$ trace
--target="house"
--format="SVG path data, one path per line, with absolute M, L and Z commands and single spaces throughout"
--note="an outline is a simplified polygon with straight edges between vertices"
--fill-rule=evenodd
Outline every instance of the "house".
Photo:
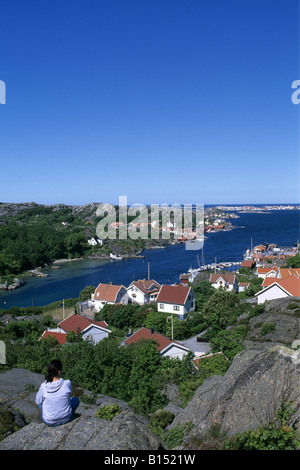
M 147 280 L 143 280 L 133 281 L 127 289 L 127 293 L 129 297 L 133 303 L 137 303 L 143 305 L 148 302 L 155 301 L 159 292 L 161 285 L 154 280 Z
M 250 282 L 239 282 L 238 285 L 238 292 L 242 292 L 246 290 L 250 285 Z
M 279 277 L 282 278 L 282 279 L 291 275 L 296 275 L 294 276 L 300 277 L 300 268 L 279 268 Z
M 256 264 L 255 260 L 252 259 L 250 260 L 251 259 L 242 261 L 241 266 L 241 267 L 253 269 L 255 268 Z
M 65 344 L 66 340 L 66 333 L 62 333 L 57 331 L 53 331 L 48 330 L 44 331 L 40 338 L 40 340 L 43 339 L 51 337 L 51 338 L 55 338 L 58 342 L 60 344 Z
M 238 291 L 238 285 L 236 275 L 233 273 L 228 273 L 230 272 L 226 273 L 212 273 L 210 276 L 209 282 L 211 283 L 213 287 L 217 289 L 220 287 L 224 288 L 227 291 Z
M 262 304 L 266 301 L 286 297 L 300 297 L 300 278 L 294 275 L 291 275 L 282 279 L 276 278 L 266 278 L 263 282 L 263 289 L 254 295 L 257 297 L 258 304 Z
M 158 312 L 166 313 L 170 313 L 178 315 L 179 319 L 185 319 L 188 312 L 195 310 L 195 297 L 194 293 L 190 287 L 180 284 L 178 285 L 162 285 L 157 298 L 157 306 Z
M 64 344 L 66 340 L 66 336 L 68 332 L 73 331 L 76 333 L 80 332 L 84 340 L 88 340 L 95 344 L 107 337 L 111 331 L 105 321 L 95 321 L 81 315 L 73 314 L 59 323 L 58 324 L 56 329 L 49 329 L 44 332 L 40 339 L 51 336 L 56 338 L 60 344 Z
M 92 295 L 92 301 L 93 307 L 95 311 L 100 311 L 105 304 L 117 304 L 119 303 L 124 304 L 128 304 L 128 295 L 126 289 L 123 285 L 119 285 L 107 284 L 100 283 L 97 287 L 95 291 Z
M 266 268 L 262 267 L 258 267 L 256 273 L 259 278 L 265 279 L 266 277 L 270 277 L 275 278 L 279 276 L 279 268 L 276 266 L 271 266 Z
M 104 241 L 103 239 L 99 239 L 96 235 L 95 237 L 93 237 L 89 239 L 88 240 L 88 244 L 92 246 L 95 246 L 99 244 L 99 245 L 103 245 Z
M 138 341 L 145 340 L 152 340 L 156 342 L 156 345 L 159 352 L 163 357 L 177 358 L 182 359 L 190 350 L 190 349 L 175 341 L 173 341 L 161 334 L 156 332 L 152 329 L 142 327 L 124 341 L 124 344 L 128 345 L 137 343 Z

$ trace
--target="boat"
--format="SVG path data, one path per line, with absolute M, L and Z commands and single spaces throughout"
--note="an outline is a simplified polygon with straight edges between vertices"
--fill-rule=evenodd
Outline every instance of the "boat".
M 110 258 L 114 260 L 122 260 L 122 257 L 120 256 L 115 255 L 112 253 L 110 253 Z

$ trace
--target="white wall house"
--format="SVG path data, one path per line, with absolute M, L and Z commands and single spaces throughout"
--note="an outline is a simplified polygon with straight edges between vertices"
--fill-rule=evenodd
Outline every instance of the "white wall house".
M 148 329 L 143 327 L 138 330 L 135 333 L 125 340 L 123 344 L 126 345 L 137 343 L 138 341 L 151 339 L 156 342 L 156 346 L 161 356 L 173 358 L 177 358 L 181 359 L 191 350 L 180 343 L 176 341 L 171 340 L 165 336 L 161 334 L 156 332 L 152 329 Z
M 181 284 L 179 285 L 162 285 L 159 293 L 157 299 L 157 308 L 158 312 L 173 314 L 177 315 L 179 319 L 185 319 L 188 312 L 195 310 L 195 296 L 193 290 L 189 287 Z
M 95 344 L 107 337 L 111 331 L 105 321 L 95 321 L 81 315 L 74 314 L 57 324 L 57 328 L 53 329 L 49 329 L 43 333 L 42 337 L 52 336 L 56 338 L 61 344 L 65 344 L 66 338 L 62 339 L 62 335 L 66 336 L 68 332 L 73 331 L 76 333 L 80 332 L 83 339 L 91 342 Z
M 257 298 L 258 304 L 261 304 L 267 301 L 287 297 L 300 297 L 300 279 L 296 276 L 292 275 L 283 279 L 274 278 L 274 282 L 271 283 L 262 289 L 262 290 L 255 294 Z
M 100 283 L 97 287 L 95 291 L 92 295 L 92 301 L 93 307 L 95 311 L 99 311 L 107 304 L 127 304 L 129 298 L 126 289 L 123 285 L 119 285 L 107 284 Z
M 159 292 L 161 285 L 153 280 L 139 280 L 137 281 L 133 281 L 127 289 L 127 293 L 129 297 L 133 303 L 137 303 L 143 305 L 152 301 L 155 301 Z
M 210 276 L 209 282 L 211 283 L 213 287 L 217 289 L 221 287 L 227 291 L 238 291 L 238 282 L 236 277 L 234 273 L 212 273 Z

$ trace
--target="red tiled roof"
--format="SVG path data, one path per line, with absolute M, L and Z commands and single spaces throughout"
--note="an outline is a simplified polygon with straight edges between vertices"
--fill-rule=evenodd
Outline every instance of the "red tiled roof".
M 235 274 L 233 273 L 221 273 L 223 274 L 217 273 L 212 273 L 210 276 L 210 282 L 212 283 L 216 283 L 220 278 L 224 280 L 226 282 L 230 284 L 233 284 L 235 281 Z
M 257 269 L 257 273 L 265 274 L 270 272 L 273 271 L 278 272 L 279 268 L 276 266 L 273 266 L 265 268 L 261 267 L 258 267 Z
M 190 287 L 180 284 L 176 286 L 172 285 L 162 285 L 159 293 L 157 298 L 157 302 L 168 303 L 183 305 L 184 305 L 188 296 L 190 292 Z
M 44 331 L 40 339 L 44 339 L 48 337 L 51 337 L 56 338 L 60 345 L 61 344 L 65 344 L 66 338 L 66 333 L 53 332 L 49 331 Z
M 242 260 L 241 266 L 244 267 L 250 267 L 250 268 L 254 266 L 255 265 L 255 261 L 253 260 L 244 260 L 243 262 Z
M 129 287 L 133 286 L 137 287 L 140 291 L 144 293 L 144 294 L 152 292 L 154 289 L 153 290 L 149 290 L 152 285 L 154 284 L 156 287 L 156 289 L 159 289 L 161 287 L 160 284 L 153 280 L 138 280 L 132 282 Z
M 144 327 L 143 327 L 126 339 L 125 342 L 127 345 L 135 343 L 143 339 L 151 339 L 157 342 L 157 349 L 160 351 L 164 349 L 173 342 L 166 337 L 161 334 L 154 331 L 152 334 L 151 330 Z
M 173 341 L 161 334 L 152 330 L 142 327 L 128 338 L 124 341 L 127 345 L 136 343 L 142 340 L 152 340 L 156 342 L 158 351 L 160 352 L 164 350 L 169 346 L 174 345 L 187 351 L 190 349 L 177 342 L 173 340 Z
M 95 321 L 81 315 L 75 314 L 73 314 L 66 319 L 60 322 L 58 325 L 61 329 L 67 332 L 70 331 L 75 331 L 75 333 L 78 329 L 81 331 L 85 330 L 88 326 L 94 325 L 101 328 L 107 329 L 108 325 L 105 321 Z
M 257 294 L 262 293 L 262 292 L 276 284 L 280 287 L 282 288 L 292 296 L 300 297 L 300 280 L 297 276 L 293 275 L 288 276 L 290 277 L 285 277 L 284 279 L 274 278 L 267 278 L 263 283 L 264 289 Z
M 106 284 L 100 283 L 97 287 L 94 294 L 94 300 L 101 300 L 109 302 L 115 302 L 119 291 L 123 286 L 121 285 Z
M 296 275 L 294 276 L 300 277 L 300 268 L 280 268 L 279 270 L 281 278 L 283 278 L 287 277 L 291 275 Z

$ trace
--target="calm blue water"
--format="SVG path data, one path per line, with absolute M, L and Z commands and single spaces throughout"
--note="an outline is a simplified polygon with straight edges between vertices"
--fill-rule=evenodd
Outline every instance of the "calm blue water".
M 49 269 L 49 278 L 28 278 L 26 285 L 15 291 L 0 291 L 0 308 L 5 309 L 15 306 L 42 306 L 54 301 L 78 296 L 80 291 L 87 285 L 97 285 L 101 282 L 106 283 L 122 284 L 126 287 L 134 280 L 148 278 L 148 261 L 150 265 L 150 277 L 161 283 L 167 283 L 178 282 L 180 274 L 187 271 L 191 267 L 198 267 L 197 255 L 202 261 L 202 252 L 186 250 L 184 245 L 174 245 L 165 249 L 151 250 L 146 250 L 142 253 L 146 258 L 117 261 L 75 261 L 62 264 L 60 269 Z M 229 232 L 220 232 L 207 234 L 208 238 L 204 244 L 204 259 L 206 264 L 214 262 L 217 257 L 217 262 L 228 261 L 241 261 L 243 253 L 250 247 L 252 238 L 253 246 L 264 242 L 275 243 L 281 246 L 291 246 L 300 239 L 299 230 L 299 211 L 286 211 L 282 210 L 263 214 L 250 213 L 246 214 L 239 214 L 241 217 L 232 221 L 237 228 Z

